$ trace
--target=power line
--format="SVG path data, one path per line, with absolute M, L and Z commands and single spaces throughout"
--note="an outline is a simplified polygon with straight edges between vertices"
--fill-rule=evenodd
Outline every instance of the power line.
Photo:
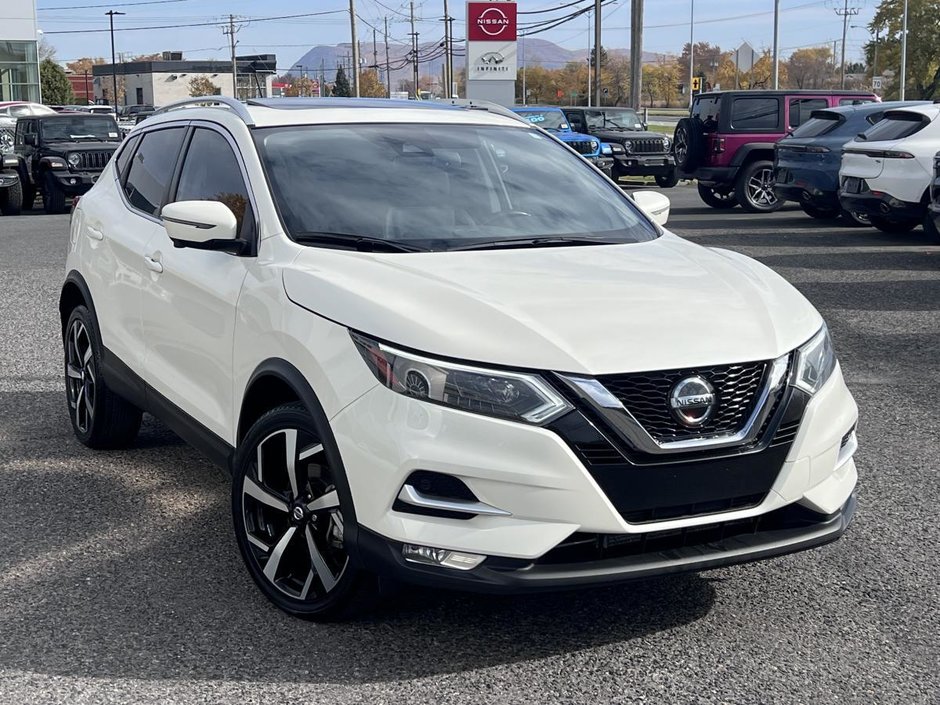
M 219 26 L 224 26 L 228 24 L 227 20 L 209 22 L 166 25 L 153 25 L 149 26 L 116 28 L 115 32 L 140 31 L 145 31 L 159 29 L 170 29 L 190 27 Z M 347 12 L 346 10 L 333 10 L 327 11 L 270 17 L 246 18 L 247 25 L 254 23 L 327 15 Z M 57 30 L 43 32 L 47 35 L 58 34 L 81 34 L 108 32 L 108 29 L 85 29 L 81 30 Z
M 154 5 L 176 3 L 190 1 L 188 0 L 145 0 L 137 2 L 111 3 L 71 6 L 58 6 L 37 8 L 37 12 L 76 9 L 88 9 L 106 7 L 124 7 L 144 5 Z

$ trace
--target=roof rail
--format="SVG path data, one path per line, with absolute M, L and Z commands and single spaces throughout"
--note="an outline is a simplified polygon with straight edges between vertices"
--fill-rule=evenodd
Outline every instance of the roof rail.
M 153 116 L 188 107 L 198 106 L 207 107 L 224 107 L 229 109 L 242 119 L 245 124 L 250 127 L 254 126 L 254 121 L 247 109 L 244 103 L 233 98 L 219 95 L 211 96 L 193 97 L 171 103 L 154 111 Z
M 480 110 L 510 118 L 528 125 L 532 124 L 523 117 L 502 105 L 489 101 L 455 98 L 440 101 L 454 106 L 470 110 Z

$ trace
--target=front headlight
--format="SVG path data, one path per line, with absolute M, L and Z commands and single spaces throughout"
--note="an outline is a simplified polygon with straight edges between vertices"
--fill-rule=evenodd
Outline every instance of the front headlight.
M 670 139 L 667 137 L 663 137 L 662 141 L 663 145 L 663 151 L 669 151 L 670 147 Z
M 72 153 L 68 155 L 67 160 L 71 167 L 76 168 L 80 165 L 81 161 L 81 156 L 77 153 Z
M 351 332 L 352 339 L 367 365 L 381 384 L 398 393 L 418 399 L 476 413 L 535 424 L 545 424 L 573 408 L 537 375 L 486 369 L 433 359 L 396 349 L 362 335 Z
M 599 142 L 593 141 L 590 144 L 592 152 L 597 152 L 600 146 Z
M 827 326 L 824 323 L 819 332 L 797 350 L 797 354 L 794 381 L 794 385 L 812 394 L 816 393 L 830 377 L 835 367 L 836 357 Z

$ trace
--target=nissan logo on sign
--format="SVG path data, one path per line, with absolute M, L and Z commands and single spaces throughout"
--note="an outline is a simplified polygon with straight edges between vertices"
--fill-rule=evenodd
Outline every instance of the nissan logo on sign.
M 516 41 L 516 4 L 512 2 L 469 2 L 467 6 L 468 10 L 468 40 L 473 41 Z

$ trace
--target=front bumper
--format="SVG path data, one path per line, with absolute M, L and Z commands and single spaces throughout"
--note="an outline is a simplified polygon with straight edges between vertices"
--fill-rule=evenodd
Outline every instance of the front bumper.
M 608 176 L 611 176 L 614 163 L 614 159 L 612 157 L 600 156 L 594 156 L 585 158 Z
M 0 188 L 7 188 L 13 186 L 20 180 L 16 172 L 0 172 Z
M 799 407 L 796 423 L 781 413 L 768 433 L 767 451 L 710 455 L 705 458 L 671 458 L 666 464 L 595 461 L 597 450 L 565 434 L 560 423 L 581 413 L 571 412 L 550 429 L 511 422 L 425 403 L 376 386 L 333 416 L 331 423 L 345 465 L 361 533 L 360 557 L 372 569 L 412 581 L 441 583 L 481 590 L 525 590 L 607 582 L 747 561 L 811 547 L 838 538 L 852 516 L 848 504 L 858 478 L 852 456 L 855 446 L 843 442 L 857 421 L 857 408 L 837 367 L 823 389 Z M 480 502 L 505 511 L 505 515 L 477 515 L 467 519 L 420 515 L 393 506 L 408 476 L 419 470 L 448 474 L 462 480 Z M 473 572 L 405 563 L 401 558 L 401 544 L 413 544 L 488 556 Z M 561 568 L 554 556 L 584 535 L 607 544 L 646 541 L 653 548 L 628 555 L 600 552 Z M 736 534 L 702 542 L 655 548 L 660 538 L 692 535 L 751 521 L 758 540 Z M 729 497 L 752 496 L 756 490 L 760 495 L 748 503 L 729 503 L 705 513 L 671 511 L 674 505 L 695 504 L 711 507 Z M 668 506 L 669 512 L 641 515 L 642 510 Z M 803 517 L 796 525 L 785 522 L 793 511 Z M 580 428 L 596 429 L 591 421 Z
M 662 176 L 669 175 L 676 169 L 674 157 L 670 154 L 643 155 L 639 154 L 617 154 L 614 158 L 615 162 L 614 171 L 618 176 Z
M 867 190 L 861 193 L 849 193 L 839 190 L 839 201 L 842 208 L 850 212 L 873 216 L 880 217 L 892 222 L 918 221 L 924 216 L 924 205 L 920 203 L 907 202 L 896 198 L 884 192 Z
M 77 172 L 62 170 L 53 170 L 51 172 L 61 190 L 68 195 L 84 195 L 97 182 L 101 172 Z

